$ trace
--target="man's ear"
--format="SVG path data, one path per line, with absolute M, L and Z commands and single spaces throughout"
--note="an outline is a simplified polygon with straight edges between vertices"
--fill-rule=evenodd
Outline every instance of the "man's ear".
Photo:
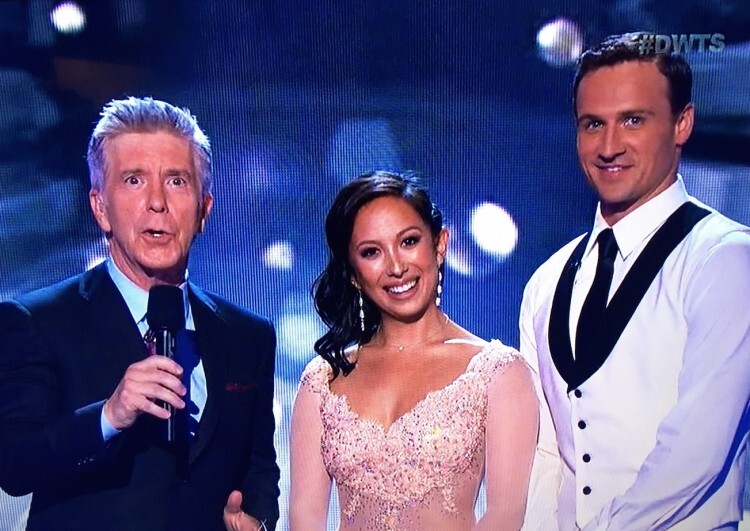
M 89 200 L 91 209 L 98 225 L 105 234 L 111 232 L 111 224 L 108 218 L 107 207 L 103 194 L 101 190 L 92 188 L 89 193 Z
M 438 265 L 440 266 L 443 265 L 447 251 L 447 247 L 449 239 L 449 232 L 447 228 L 443 228 L 440 232 L 437 238 L 436 243 L 436 249 Z
M 678 147 L 682 147 L 687 141 L 691 135 L 693 129 L 694 123 L 695 109 L 693 104 L 689 103 L 683 110 L 678 117 L 675 123 L 675 141 Z
M 212 209 L 213 203 L 213 197 L 210 193 L 203 198 L 201 207 L 200 220 L 199 233 L 203 233 L 205 231 L 205 227 L 206 221 Z

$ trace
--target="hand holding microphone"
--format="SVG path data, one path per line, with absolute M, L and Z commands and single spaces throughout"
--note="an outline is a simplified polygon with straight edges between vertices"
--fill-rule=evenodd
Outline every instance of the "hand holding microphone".
M 150 290 L 147 314 L 147 318 L 150 328 L 156 339 L 156 354 L 129 366 L 114 392 L 104 405 L 104 413 L 113 428 L 121 430 L 132 426 L 140 415 L 144 413 L 163 419 L 168 419 L 167 440 L 174 441 L 174 408 L 181 409 L 185 407 L 184 397 L 186 390 L 180 379 L 183 372 L 182 367 L 172 359 L 174 355 L 174 338 L 177 332 L 185 327 L 185 314 L 182 290 L 173 286 L 155 286 Z

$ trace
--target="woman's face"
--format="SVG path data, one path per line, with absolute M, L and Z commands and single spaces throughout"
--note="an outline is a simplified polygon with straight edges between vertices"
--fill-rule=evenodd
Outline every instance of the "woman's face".
M 438 269 L 445 257 L 448 233 L 443 229 L 435 242 L 429 227 L 410 204 L 402 198 L 394 196 L 382 196 L 364 205 L 356 215 L 349 247 L 349 259 L 354 271 L 353 283 L 378 307 L 384 317 L 389 316 L 402 321 L 412 321 L 421 317 L 430 306 L 435 304 Z

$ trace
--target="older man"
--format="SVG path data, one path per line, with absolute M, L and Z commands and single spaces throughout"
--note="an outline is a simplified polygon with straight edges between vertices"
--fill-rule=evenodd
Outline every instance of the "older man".
M 186 281 L 188 256 L 194 237 L 202 231 L 212 206 L 211 155 L 208 140 L 188 111 L 146 97 L 109 102 L 91 137 L 88 154 L 91 183 L 90 207 L 109 244 L 109 260 L 88 272 L 0 305 L 0 487 L 15 496 L 33 492 L 28 529 L 202 529 L 224 529 L 224 508 L 232 491 L 232 517 L 249 529 L 272 528 L 278 517 L 278 472 L 273 444 L 274 422 L 272 411 L 275 334 L 270 322 Z M 146 318 L 150 288 L 164 285 L 177 287 L 178 313 L 186 323 L 177 332 L 177 359 L 150 354 L 153 333 Z M 166 435 L 166 419 L 173 415 L 184 420 L 170 438 Z

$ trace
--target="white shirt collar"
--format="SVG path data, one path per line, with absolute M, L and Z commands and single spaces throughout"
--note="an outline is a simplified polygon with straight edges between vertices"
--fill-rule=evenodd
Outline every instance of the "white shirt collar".
M 684 203 L 690 199 L 682 178 L 678 173 L 676 181 L 665 190 L 622 218 L 612 228 L 617 242 L 619 255 L 624 259 L 665 222 L 668 217 Z M 598 204 L 593 227 L 584 254 L 585 258 L 591 251 L 600 232 L 610 227 L 601 215 L 601 204 Z

